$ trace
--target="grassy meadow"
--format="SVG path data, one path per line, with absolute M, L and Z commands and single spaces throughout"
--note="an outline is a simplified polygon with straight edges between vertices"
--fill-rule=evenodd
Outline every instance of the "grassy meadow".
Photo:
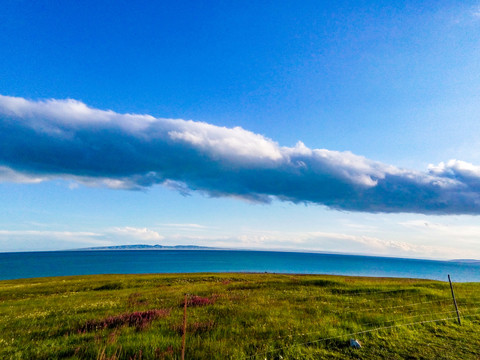
M 180 359 L 181 351 L 184 293 L 188 293 L 187 314 L 186 359 L 480 359 L 480 283 L 455 283 L 454 287 L 463 323 L 458 325 L 448 282 L 422 280 L 311 275 L 226 273 L 221 274 L 103 275 L 28 279 L 0 281 L 0 359 Z M 358 339 L 363 347 L 357 350 L 349 346 L 350 338 Z

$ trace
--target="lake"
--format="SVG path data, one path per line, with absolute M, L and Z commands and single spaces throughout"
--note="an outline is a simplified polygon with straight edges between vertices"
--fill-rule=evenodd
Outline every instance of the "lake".
M 458 262 L 348 255 L 315 253 L 258 251 L 207 250 L 102 250 L 100 251 L 66 251 L 42 252 L 0 253 L 0 280 L 37 277 L 99 274 L 166 273 L 223 272 L 257 272 L 315 274 L 328 274 L 385 277 L 418 278 L 447 281 L 447 274 L 451 275 L 453 282 L 480 282 L 480 264 Z

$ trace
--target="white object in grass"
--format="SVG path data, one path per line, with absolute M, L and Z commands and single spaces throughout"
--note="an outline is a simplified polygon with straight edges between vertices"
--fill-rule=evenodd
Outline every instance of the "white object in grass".
M 357 349 L 362 347 L 359 341 L 355 339 L 350 339 L 350 347 L 356 348 Z

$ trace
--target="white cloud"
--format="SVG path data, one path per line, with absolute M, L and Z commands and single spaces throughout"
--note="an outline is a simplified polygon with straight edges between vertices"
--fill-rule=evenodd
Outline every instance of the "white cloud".
M 411 220 L 400 224 L 405 227 L 414 229 L 416 234 L 425 232 L 427 237 L 435 240 L 433 246 L 418 240 L 418 236 L 404 241 L 395 240 L 374 234 L 367 236 L 362 234 L 362 229 L 350 228 L 352 232 L 318 231 L 278 231 L 255 229 L 246 229 L 229 231 L 209 228 L 196 224 L 162 224 L 168 231 L 164 234 L 148 228 L 127 226 L 95 231 L 4 230 L 0 230 L 0 244 L 3 251 L 28 250 L 67 249 L 87 247 L 135 244 L 192 245 L 241 249 L 307 251 L 316 251 L 336 253 L 365 254 L 383 256 L 448 259 L 457 258 L 480 258 L 480 246 L 476 245 L 480 234 L 480 226 L 455 226 L 420 220 Z M 463 241 L 471 246 L 456 246 Z M 455 243 L 446 240 L 455 238 Z
M 0 246 L 3 251 L 20 251 L 25 250 L 29 251 L 38 250 L 51 250 L 70 249 L 95 246 L 106 246 L 111 245 L 110 241 L 104 237 L 104 234 L 98 232 L 78 231 L 61 231 L 39 230 L 0 230 Z
M 60 231 L 54 231 L 32 230 L 0 230 L 0 236 L 5 237 L 10 237 L 27 236 L 32 235 L 37 236 L 52 237 L 65 239 L 67 240 L 71 239 L 84 238 L 97 237 L 102 236 L 102 234 L 93 232 L 82 232 Z
M 403 241 L 384 239 L 380 237 L 360 235 L 352 233 L 314 231 L 306 232 L 292 232 L 251 229 L 240 231 L 235 236 L 228 233 L 214 234 L 187 234 L 183 232 L 168 236 L 168 244 L 188 244 L 239 249 L 306 251 L 313 251 L 356 254 L 364 254 L 382 256 L 390 256 L 414 258 L 427 258 L 444 259 L 473 257 L 480 257 L 480 251 L 465 250 L 454 246 L 445 246 L 440 242 L 434 245 L 421 245 L 411 241 Z
M 302 203 L 314 203 L 341 210 L 394 213 L 403 212 L 431 214 L 480 214 L 480 167 L 456 159 L 430 167 L 427 172 L 408 170 L 374 161 L 355 154 L 324 149 L 310 149 L 300 142 L 294 147 L 282 147 L 273 140 L 238 127 L 227 128 L 199 122 L 157 118 L 147 115 L 123 114 L 91 108 L 75 99 L 36 101 L 0 95 L 0 181 L 31 182 L 60 178 L 91 186 L 103 186 L 115 189 L 145 189 L 156 184 L 168 186 L 186 195 L 191 191 L 200 191 L 214 197 L 224 196 L 259 202 L 269 202 L 273 199 Z
M 211 229 L 211 227 L 203 225 L 192 223 L 166 223 L 158 225 L 163 228 L 168 228 L 177 230 L 188 231 L 197 231 Z
M 172 140 L 186 142 L 207 152 L 220 159 L 237 162 L 261 162 L 270 161 L 275 162 L 283 159 L 283 155 L 277 143 L 260 135 L 251 132 L 238 127 L 230 129 L 199 122 L 188 121 L 178 123 L 180 129 L 168 133 Z
M 4 182 L 25 183 L 39 183 L 46 180 L 48 178 L 44 176 L 38 176 L 22 173 L 15 171 L 10 168 L 4 166 L 0 166 L 0 182 Z
M 5 251 L 22 250 L 30 250 L 71 249 L 89 247 L 120 245 L 145 243 L 152 244 L 156 244 L 164 240 L 164 236 L 153 230 L 146 228 L 141 228 L 125 226 L 102 230 L 93 232 L 89 231 L 65 231 L 43 230 L 0 230 L 0 248 Z
M 126 227 L 122 227 L 120 228 L 115 228 L 111 231 L 114 235 L 123 237 L 124 238 L 128 238 L 128 240 L 136 242 L 137 241 L 147 241 L 149 242 L 160 241 L 165 238 L 157 232 L 146 228 Z
M 445 224 L 422 220 L 413 220 L 409 221 L 403 222 L 400 225 L 430 234 L 438 239 L 439 237 L 447 239 L 456 239 L 457 242 L 460 239 L 465 239 L 469 238 L 477 240 L 480 239 L 480 226 L 468 225 L 463 225 Z
M 209 227 L 203 225 L 191 223 L 169 223 L 165 224 L 161 224 L 162 226 L 175 227 L 187 228 L 204 229 Z
M 471 12 L 472 17 L 476 19 L 480 19 L 480 7 L 478 6 L 474 8 L 473 8 Z

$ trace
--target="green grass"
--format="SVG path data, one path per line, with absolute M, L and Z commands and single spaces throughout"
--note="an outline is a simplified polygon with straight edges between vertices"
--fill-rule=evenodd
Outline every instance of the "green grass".
M 179 359 L 181 352 L 183 297 L 185 293 L 205 298 L 188 307 L 188 317 L 186 359 L 480 359 L 480 283 L 454 284 L 460 310 L 463 316 L 461 326 L 457 323 L 448 283 L 424 280 L 304 275 L 254 274 L 167 274 L 163 275 L 107 275 L 26 279 L 0 282 L 0 359 Z M 139 325 L 132 322 L 147 311 L 156 309 L 160 315 Z M 349 338 L 357 338 L 363 345 L 361 349 L 349 348 Z M 451 319 L 428 322 L 445 318 Z

